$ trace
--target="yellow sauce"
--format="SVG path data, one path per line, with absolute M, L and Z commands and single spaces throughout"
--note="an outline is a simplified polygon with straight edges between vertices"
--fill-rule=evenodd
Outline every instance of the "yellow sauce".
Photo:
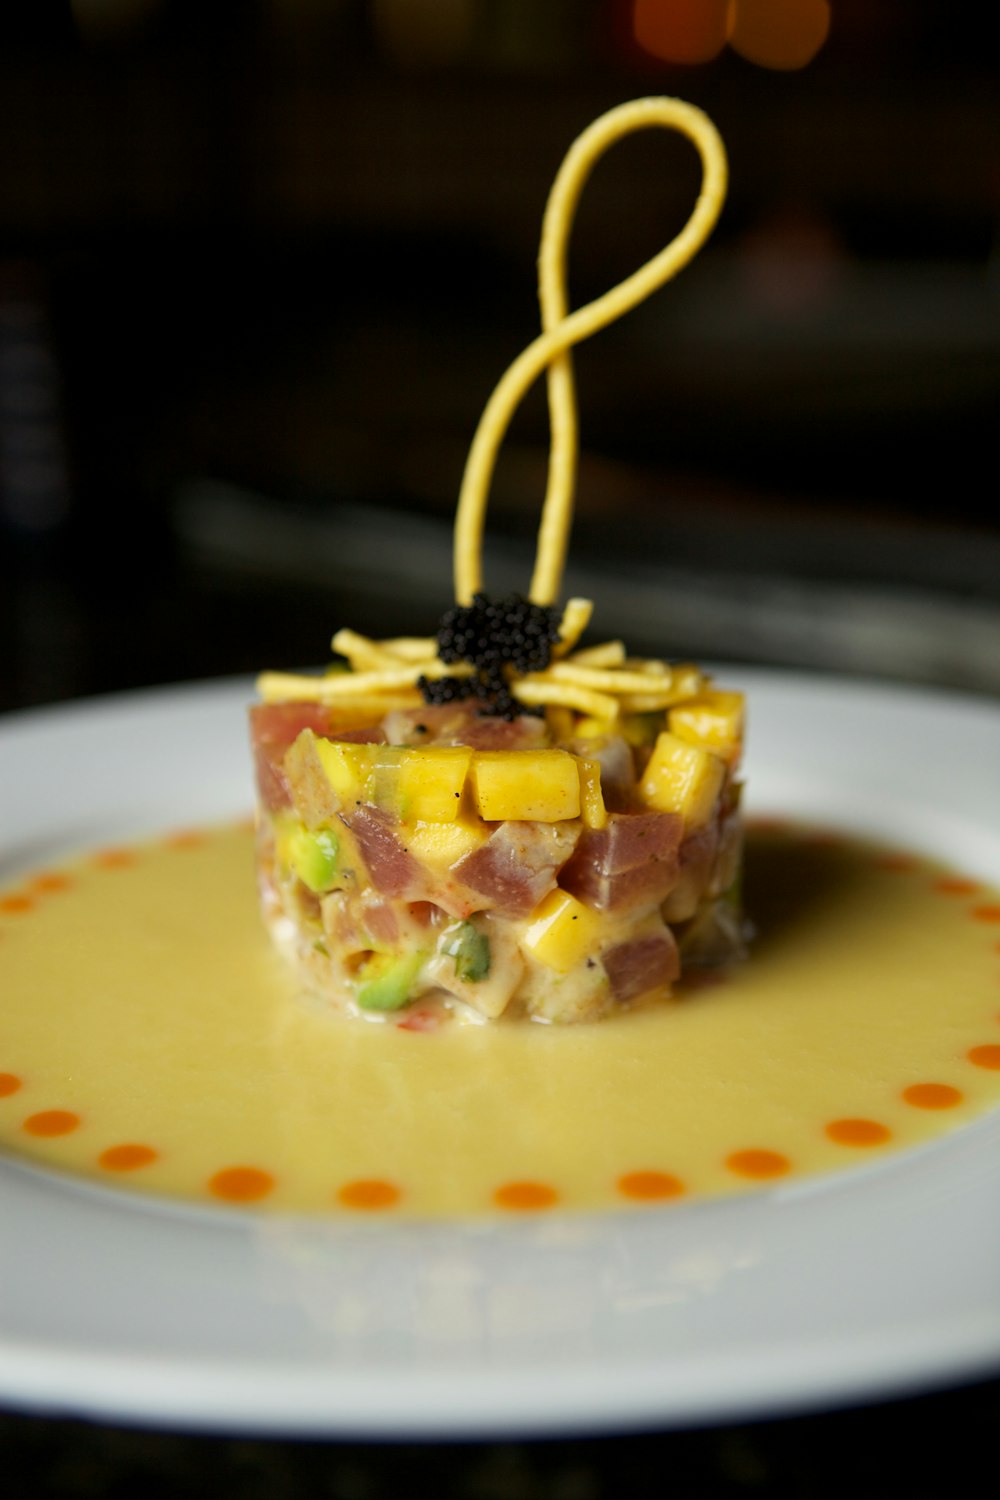
M 336 1019 L 301 998 L 261 927 L 254 888 L 251 835 L 246 826 L 207 830 L 47 867 L 0 895 L 0 1145 L 11 1156 L 136 1191 L 279 1211 L 397 1216 L 472 1216 L 499 1212 L 607 1209 L 741 1191 L 807 1174 L 843 1170 L 958 1127 L 1000 1103 L 1000 895 L 924 860 L 781 825 L 750 834 L 746 901 L 759 930 L 750 961 L 720 983 L 687 989 L 676 1000 L 591 1026 L 455 1025 L 427 1033 Z

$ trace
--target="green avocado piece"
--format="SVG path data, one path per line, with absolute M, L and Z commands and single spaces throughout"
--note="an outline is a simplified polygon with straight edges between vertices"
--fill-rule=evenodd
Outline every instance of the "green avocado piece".
M 299 878 L 311 891 L 318 893 L 331 889 L 338 875 L 340 844 L 337 835 L 332 829 L 325 827 L 310 830 L 302 827 L 293 836 L 290 853 L 291 864 Z
M 471 922 L 466 921 L 453 931 L 446 934 L 441 948 L 444 953 L 454 958 L 456 974 L 460 981 L 474 982 L 487 978 L 491 965 L 491 950 L 488 936 Z
M 422 952 L 399 956 L 380 954 L 370 959 L 361 972 L 361 982 L 357 991 L 357 1003 L 362 1010 L 389 1012 L 399 1010 L 409 1002 L 414 983 L 424 958 Z

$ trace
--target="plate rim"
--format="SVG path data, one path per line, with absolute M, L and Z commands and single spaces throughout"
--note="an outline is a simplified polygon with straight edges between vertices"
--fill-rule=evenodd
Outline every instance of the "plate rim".
M 566 1368 L 549 1396 L 529 1382 L 519 1400 L 511 1400 L 512 1366 L 485 1367 L 482 1361 L 421 1370 L 420 1399 L 410 1411 L 389 1412 L 377 1397 L 386 1377 L 379 1366 L 353 1369 L 353 1399 L 342 1367 L 326 1358 L 312 1363 L 301 1354 L 287 1363 L 268 1357 L 251 1366 L 235 1356 L 118 1353 L 9 1335 L 0 1293 L 0 1392 L 8 1404 L 28 1409 L 220 1431 L 383 1437 L 552 1436 L 698 1424 L 815 1409 L 819 1406 L 906 1394 L 1000 1371 L 1000 1286 L 994 1307 L 956 1336 L 937 1323 L 864 1348 L 857 1337 L 824 1368 L 804 1368 L 800 1349 L 772 1350 L 762 1376 L 760 1350 L 753 1371 L 731 1353 L 729 1383 L 719 1386 L 717 1352 L 697 1380 L 694 1361 L 687 1361 L 688 1393 L 677 1382 L 677 1362 L 625 1352 L 615 1373 L 618 1395 L 612 1399 L 593 1370 Z M 81 726 L 100 740 L 118 720 L 155 726 L 178 710 L 196 721 L 253 701 L 253 679 L 239 676 L 165 685 L 29 707 L 0 716 L 0 762 Z M 962 715 L 1000 745 L 1000 704 L 959 691 L 794 670 L 710 664 L 709 671 L 752 694 L 764 692 L 860 702 L 919 717 L 935 706 Z M 617 1224 L 671 1226 L 705 1207 L 729 1218 L 780 1200 L 781 1189 L 729 1200 L 614 1216 Z M 808 1182 L 820 1199 L 853 1194 L 867 1168 Z M 535 1232 L 527 1226 L 476 1226 L 472 1241 L 522 1242 Z M 149 1208 L 146 1200 L 107 1190 L 116 1203 L 89 1209 L 98 1219 Z M 261 1220 L 251 1215 L 240 1224 L 224 1209 L 224 1233 L 245 1247 L 255 1239 Z M 12 1163 L 0 1160 L 0 1208 L 26 1196 L 12 1189 Z M 941 1141 L 965 1158 L 972 1126 Z M 43 1172 L 45 1196 L 68 1201 L 57 1175 Z M 242 718 L 226 742 L 228 755 L 244 734 Z M 913 1151 L 885 1160 L 912 1164 Z M 276 1395 L 281 1387 L 298 1395 L 298 1403 Z M 250 808 L 249 779 L 239 797 Z M 444 1399 L 464 1385 L 457 1405 Z M 341 1234 L 324 1222 L 324 1236 Z M 378 1229 L 392 1241 L 396 1231 Z M 615 1361 L 604 1351 L 605 1369 Z

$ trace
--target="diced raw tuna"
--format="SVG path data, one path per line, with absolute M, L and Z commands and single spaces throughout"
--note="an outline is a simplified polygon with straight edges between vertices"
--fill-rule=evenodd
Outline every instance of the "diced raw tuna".
M 683 821 L 678 814 L 667 812 L 611 814 L 604 829 L 585 829 L 572 857 L 561 873 L 559 883 L 565 890 L 596 910 L 616 911 L 638 904 L 656 905 L 670 892 L 678 878 L 678 857 Z
M 340 799 L 328 780 L 317 750 L 317 735 L 307 727 L 299 735 L 285 754 L 283 770 L 292 804 L 298 816 L 308 828 L 318 828 L 330 824 L 340 811 Z
M 635 809 L 637 794 L 635 763 L 632 748 L 622 736 L 615 735 L 596 739 L 574 739 L 564 746 L 583 759 L 597 760 L 601 769 L 601 788 L 605 805 L 611 812 L 625 812 Z
M 415 709 L 395 709 L 388 712 L 382 722 L 387 742 L 392 745 L 421 747 L 433 744 L 452 743 L 450 733 L 464 723 L 468 716 L 468 709 L 459 704 L 425 705 Z
M 678 880 L 663 902 L 662 913 L 667 922 L 687 921 L 696 912 L 704 898 L 715 864 L 719 840 L 718 823 L 713 822 L 689 834 L 680 845 Z
M 728 891 L 737 878 L 742 864 L 743 852 L 743 824 L 736 809 L 723 816 L 720 822 L 718 847 L 714 863 L 709 893 L 714 896 Z
M 386 814 L 372 805 L 364 804 L 347 813 L 337 814 L 354 836 L 364 861 L 372 885 L 381 893 L 388 896 L 405 896 L 410 893 L 416 900 L 420 895 L 420 880 L 423 868 L 420 863 L 403 848 L 395 834 L 390 820 Z
M 556 875 L 570 856 L 580 833 L 580 823 L 573 821 L 560 823 L 512 822 L 501 824 L 485 842 L 453 866 L 452 874 L 479 897 L 482 906 L 515 918 L 527 916 L 556 885 Z
M 395 908 L 389 902 L 368 896 L 363 902 L 361 920 L 365 931 L 377 946 L 390 947 L 398 942 L 400 934 L 400 923 Z
M 354 742 L 380 742 L 385 738 L 380 726 L 362 729 L 337 729 L 338 711 L 328 705 L 310 701 L 254 705 L 250 710 L 251 743 L 259 797 L 265 808 L 274 811 L 291 806 L 291 794 L 283 765 L 284 755 L 305 728 L 322 737 L 334 737 Z
M 490 716 L 472 717 L 463 729 L 457 742 L 479 750 L 519 750 L 545 747 L 549 742 L 544 719 L 534 715 L 523 715 L 511 720 Z
M 663 927 L 629 939 L 604 953 L 600 960 L 609 979 L 614 999 L 619 1002 L 628 1001 L 653 990 L 667 987 L 680 976 L 680 959 L 676 943 L 669 929 Z
M 534 715 L 524 715 L 510 721 L 494 716 L 480 714 L 468 704 L 428 705 L 418 709 L 403 709 L 391 711 L 384 720 L 385 735 L 390 744 L 413 746 L 444 745 L 466 745 L 476 749 L 514 749 L 539 748 L 549 743 L 544 719 Z

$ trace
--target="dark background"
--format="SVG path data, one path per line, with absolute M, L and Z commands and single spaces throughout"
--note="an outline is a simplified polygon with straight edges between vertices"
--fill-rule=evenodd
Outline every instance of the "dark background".
M 584 448 L 570 584 L 598 597 L 597 632 L 657 653 L 844 671 L 1000 694 L 1000 541 L 993 459 L 1000 367 L 998 58 L 986 8 L 919 0 L 833 0 L 831 35 L 813 61 L 795 72 L 758 66 L 730 49 L 697 66 L 655 60 L 635 45 L 627 0 L 23 0 L 0 11 L 0 710 L 147 684 L 321 661 L 340 624 L 383 634 L 430 630 L 450 596 L 450 520 L 470 433 L 497 377 L 538 329 L 534 261 L 545 194 L 568 143 L 599 111 L 640 93 L 678 93 L 709 110 L 731 153 L 731 192 L 716 236 L 680 281 L 577 353 Z M 377 1496 L 425 1481 L 443 1495 L 580 1497 L 618 1493 L 839 1495 L 847 1485 L 923 1494 L 996 1446 L 997 1383 L 875 1407 L 708 1431 L 532 1444 L 376 1448 L 141 1433 L 12 1414 L 0 1418 L 0 1461 L 23 1493 L 81 1496 L 145 1493 Z M 574 306 L 633 269 L 682 225 L 698 183 L 691 148 L 658 132 L 618 146 L 587 188 L 570 254 Z M 548 443 L 543 399 L 535 392 L 516 419 L 494 484 L 489 579 L 499 588 L 526 586 Z
M 0 24 L 0 708 L 147 683 L 319 661 L 340 624 L 382 633 L 430 629 L 450 598 L 450 518 L 473 425 L 497 377 L 538 329 L 534 261 L 545 193 L 570 139 L 602 109 L 645 92 L 679 93 L 709 110 L 728 142 L 732 190 L 712 243 L 677 283 L 577 352 L 584 447 L 570 585 L 598 591 L 597 635 L 626 633 L 635 650 L 806 666 L 1000 691 L 1000 544 L 992 450 L 1000 372 L 998 60 L 985 9 L 914 0 L 833 0 L 831 33 L 812 63 L 794 72 L 754 65 L 727 47 L 712 62 L 683 66 L 651 58 L 631 38 L 632 0 L 36 0 L 4 7 Z M 634 268 L 682 225 L 698 183 L 690 145 L 658 130 L 621 144 L 598 168 L 584 197 L 569 260 L 575 306 Z M 541 391 L 518 413 L 493 488 L 493 590 L 526 585 L 548 439 Z

